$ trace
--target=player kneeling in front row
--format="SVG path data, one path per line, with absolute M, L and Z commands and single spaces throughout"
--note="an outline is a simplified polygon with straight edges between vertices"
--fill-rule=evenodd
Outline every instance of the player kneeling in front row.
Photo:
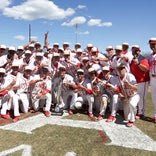
M 43 111 L 44 111 L 46 117 L 48 117 L 52 114 L 51 113 L 50 111 L 52 98 L 51 93 L 51 79 L 49 75 L 48 77 L 49 72 L 48 67 L 42 67 L 39 72 L 39 74 L 34 76 L 34 82 L 35 80 L 37 81 L 33 89 L 32 94 L 32 105 L 35 111 L 38 111 L 39 109 L 44 107 L 45 104 L 45 107 Z M 46 102 L 44 103 L 40 103 L 41 99 L 43 101 L 41 102 Z
M 26 66 L 24 70 L 24 73 L 19 76 L 18 77 L 16 81 L 16 83 L 13 87 L 13 90 L 17 91 L 15 92 L 17 93 L 13 95 L 12 100 L 13 102 L 14 116 L 13 122 L 17 122 L 20 118 L 20 108 L 23 113 L 27 113 L 29 109 L 29 105 L 30 93 L 31 92 L 30 89 L 30 82 L 32 79 L 31 72 L 32 74 L 32 67 L 28 66 Z M 21 103 L 19 102 L 20 100 L 21 102 Z
M 54 103 L 58 104 L 59 108 L 61 109 L 68 110 L 69 114 L 73 114 L 73 112 L 71 110 L 75 102 L 76 96 L 77 98 L 77 93 L 75 91 L 76 86 L 74 80 L 74 79 L 71 75 L 67 74 L 67 71 L 65 67 L 63 66 L 61 67 L 59 67 L 59 69 L 58 76 L 54 79 L 52 87 L 53 89 L 53 94 L 56 96 L 53 96 L 53 99 Z
M 76 82 L 77 86 L 77 94 L 78 94 L 74 104 L 71 108 L 70 110 L 72 113 L 75 108 L 77 109 L 81 109 L 82 108 L 84 104 L 88 104 L 89 106 L 88 111 L 89 115 L 88 113 L 89 117 L 91 117 L 92 119 L 93 115 L 92 111 L 93 107 L 94 99 L 91 85 L 91 81 L 89 79 L 85 78 L 84 74 L 84 70 L 80 69 L 78 69 L 77 72 L 77 78 Z
M 111 114 L 107 120 L 105 121 L 110 122 L 111 122 L 115 120 L 116 113 L 118 105 L 118 96 L 119 90 L 118 85 L 118 81 L 116 77 L 110 74 L 110 67 L 108 66 L 104 66 L 102 69 L 102 79 L 101 79 L 103 86 L 105 89 L 105 103 L 109 102 L 108 101 L 108 97 L 110 100 L 110 104 L 109 106 L 111 110 Z M 100 116 L 99 119 L 101 119 Z M 104 109 L 103 111 L 105 111 Z

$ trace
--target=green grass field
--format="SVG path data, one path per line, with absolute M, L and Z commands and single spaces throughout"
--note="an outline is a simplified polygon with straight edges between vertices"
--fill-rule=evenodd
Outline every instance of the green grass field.
M 153 152 L 128 148 L 124 148 L 119 146 L 106 145 L 111 141 L 107 136 L 106 142 L 102 142 L 101 138 L 97 130 L 93 129 L 88 129 L 69 127 L 65 126 L 51 125 L 46 125 L 33 130 L 33 134 L 28 134 L 20 132 L 17 132 L 9 130 L 0 130 L 0 151 L 11 149 L 18 146 L 22 144 L 30 145 L 32 149 L 32 156 L 65 156 L 67 152 L 72 152 L 76 153 L 76 156 L 155 156 L 156 152 Z M 150 94 L 149 94 L 147 98 L 146 117 L 144 120 L 137 120 L 135 125 L 142 131 L 149 136 L 154 140 L 156 140 L 156 135 L 155 131 L 156 129 L 156 123 L 150 122 L 149 117 L 153 117 L 153 112 L 154 112 Z M 87 115 L 78 113 L 71 116 L 64 117 L 64 119 L 82 120 L 91 121 Z M 22 150 L 8 154 L 8 156 L 22 156 Z

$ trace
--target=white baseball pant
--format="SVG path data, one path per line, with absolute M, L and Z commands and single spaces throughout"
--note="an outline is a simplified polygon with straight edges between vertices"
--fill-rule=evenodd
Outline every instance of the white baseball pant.
M 48 93 L 44 95 L 39 99 L 36 99 L 34 103 L 33 102 L 33 107 L 35 111 L 38 111 L 40 107 L 39 103 L 40 105 L 39 101 L 40 102 L 41 99 L 45 99 L 46 100 L 45 105 L 45 110 L 43 111 L 50 111 L 51 105 L 51 103 L 52 99 L 51 101 L 52 97 L 50 93 Z
M 18 94 L 15 94 L 13 97 L 13 102 L 14 116 L 20 116 L 19 109 L 20 108 L 23 113 L 27 113 L 29 108 L 29 98 L 27 94 L 28 93 L 22 93 Z M 21 103 L 19 101 L 20 99 Z
M 116 114 L 118 107 L 118 94 L 116 94 L 112 95 L 111 99 L 112 97 L 111 102 L 111 107 L 112 105 L 111 114 L 112 116 L 116 116 Z
M 73 106 L 77 97 L 77 93 L 76 93 L 72 90 L 68 90 L 67 92 L 63 92 L 62 98 L 64 103 L 65 104 L 64 109 L 68 109 L 70 107 L 71 110 Z M 69 102 L 69 97 L 71 97 L 71 99 Z
M 0 101 L 2 107 L 1 110 L 1 115 L 6 115 L 8 109 L 8 105 L 9 95 L 7 94 L 1 98 Z
M 154 105 L 154 117 L 156 117 L 156 77 L 154 77 L 150 76 L 150 80 L 151 92 L 152 101 Z
M 147 94 L 148 92 L 148 88 L 149 82 L 141 82 L 143 83 L 138 83 L 138 91 L 137 91 L 140 97 L 140 99 L 138 103 L 138 114 L 144 115 L 145 111 L 146 101 Z
M 90 113 L 94 112 L 93 111 L 93 110 L 94 96 L 92 95 L 87 95 L 89 94 L 81 96 L 80 96 L 76 98 L 76 103 L 75 101 L 74 105 L 77 109 L 78 106 L 79 109 L 83 107 L 81 106 L 87 101 L 89 106 L 88 111 Z
M 127 116 L 127 120 L 133 122 L 135 121 L 136 111 L 137 113 L 137 108 L 136 107 L 140 99 L 139 94 L 135 94 L 135 95 L 129 98 L 127 102 L 126 108 L 127 108 L 126 114 Z

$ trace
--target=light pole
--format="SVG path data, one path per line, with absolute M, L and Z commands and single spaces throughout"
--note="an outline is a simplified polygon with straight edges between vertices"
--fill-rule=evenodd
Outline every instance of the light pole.
M 76 42 L 77 44 L 78 37 L 78 33 L 77 28 L 78 30 L 78 24 L 76 22 L 75 26 L 76 30 Z
M 29 23 L 29 42 L 31 42 L 31 25 Z

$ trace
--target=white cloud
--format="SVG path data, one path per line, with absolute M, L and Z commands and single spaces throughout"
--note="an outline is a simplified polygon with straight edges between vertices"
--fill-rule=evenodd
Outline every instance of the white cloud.
M 91 26 L 97 26 L 101 27 L 105 26 L 108 27 L 112 26 L 112 23 L 110 22 L 102 22 L 101 19 L 91 19 L 88 21 L 88 25 Z
M 4 10 L 3 9 L 11 4 L 11 0 L 0 0 L 0 10 Z
M 78 8 L 79 9 L 83 9 L 87 7 L 84 5 L 78 5 L 77 9 Z
M 19 40 L 23 40 L 21 41 L 25 40 L 25 36 L 21 35 L 16 35 L 18 36 L 14 36 L 14 39 Z
M 36 36 L 31 36 L 31 40 L 37 41 L 38 39 L 38 37 Z
M 74 17 L 71 21 L 62 23 L 61 25 L 64 26 L 73 26 L 77 24 L 78 25 L 84 24 L 86 22 L 86 18 L 82 16 L 76 16 L 78 17 Z
M 86 32 L 78 32 L 78 34 L 82 35 L 80 34 L 84 35 L 87 35 L 91 33 L 88 31 L 84 31 Z
M 3 15 L 10 17 L 12 17 L 16 19 L 33 20 L 38 19 L 42 19 L 57 20 L 65 18 L 74 14 L 75 12 L 75 10 L 71 8 L 68 8 L 65 10 L 61 8 L 60 8 L 51 1 L 49 0 L 27 0 L 27 1 L 23 3 L 20 5 L 15 6 L 11 7 L 12 8 L 6 7 L 3 11 Z M 4 1 L 6 0 L 2 0 Z

